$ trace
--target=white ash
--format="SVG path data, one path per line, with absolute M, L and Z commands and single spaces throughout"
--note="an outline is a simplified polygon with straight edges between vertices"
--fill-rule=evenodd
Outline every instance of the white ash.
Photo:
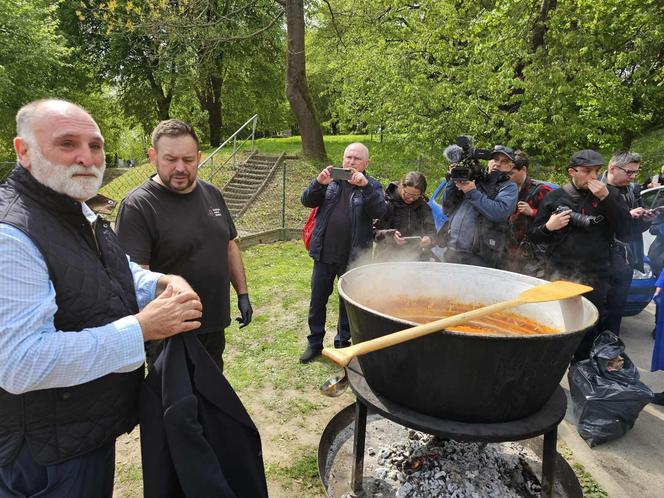
M 487 497 L 506 498 L 518 498 L 539 496 L 541 487 L 526 460 L 536 455 L 529 455 L 530 451 L 516 443 L 489 444 L 479 443 L 466 443 L 442 440 L 430 435 L 410 430 L 407 440 L 378 448 L 376 466 L 372 471 L 373 477 L 382 481 L 387 481 L 396 492 L 396 498 L 483 498 Z M 368 496 L 372 496 L 370 489 L 364 489 Z

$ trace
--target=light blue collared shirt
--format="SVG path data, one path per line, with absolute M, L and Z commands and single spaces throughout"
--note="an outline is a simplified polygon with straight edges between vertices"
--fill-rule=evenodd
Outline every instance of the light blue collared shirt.
M 11 393 L 17 394 L 42 389 L 73 386 L 87 382 L 111 373 L 129 372 L 141 366 L 145 359 L 142 331 L 137 319 L 130 315 L 103 326 L 84 329 L 76 333 L 62 333 L 55 328 L 54 316 L 57 309 L 54 286 L 50 279 L 46 263 L 40 251 L 27 235 L 10 225 L 0 222 L 0 387 Z M 130 261 L 138 305 L 141 309 L 154 298 L 157 281 L 163 274 L 147 271 Z M 92 223 L 97 216 L 82 202 L 84 216 Z

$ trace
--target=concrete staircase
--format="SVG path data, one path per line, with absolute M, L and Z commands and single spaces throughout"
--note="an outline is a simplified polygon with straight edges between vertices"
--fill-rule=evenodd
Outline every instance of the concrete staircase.
M 253 152 L 243 164 L 239 166 L 236 172 L 222 190 L 223 195 L 233 219 L 239 218 L 249 207 L 252 203 L 260 194 L 266 186 L 284 159 L 285 152 L 278 156 L 262 155 Z

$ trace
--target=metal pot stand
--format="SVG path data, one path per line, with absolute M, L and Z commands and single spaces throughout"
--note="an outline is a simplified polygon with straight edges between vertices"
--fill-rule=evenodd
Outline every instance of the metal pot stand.
M 320 476 L 324 487 L 328 491 L 328 479 L 327 470 L 335 456 L 331 450 L 338 435 L 352 423 L 354 427 L 353 452 L 351 463 L 350 489 L 355 496 L 362 496 L 367 413 L 375 413 L 397 424 L 429 434 L 456 441 L 494 443 L 527 440 L 543 434 L 542 453 L 542 498 L 554 498 L 554 480 L 566 498 L 582 498 L 583 494 L 577 478 L 569 464 L 556 452 L 557 428 L 566 413 L 567 401 L 562 388 L 558 387 L 546 404 L 537 412 L 527 417 L 514 421 L 498 423 L 468 423 L 437 418 L 417 412 L 393 402 L 372 390 L 366 381 L 357 359 L 353 359 L 347 368 L 350 385 L 356 397 L 356 402 L 335 415 L 323 432 L 318 449 L 318 463 Z M 533 439 L 525 444 L 535 449 L 541 439 Z

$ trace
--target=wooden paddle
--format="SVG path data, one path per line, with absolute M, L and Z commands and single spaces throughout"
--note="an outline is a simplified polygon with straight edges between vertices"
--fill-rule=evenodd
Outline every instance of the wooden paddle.
M 340 366 L 345 367 L 353 357 L 361 355 L 405 342 L 453 326 L 493 313 L 525 304 L 560 300 L 578 296 L 593 290 L 593 287 L 566 281 L 555 281 L 522 291 L 515 299 L 497 303 L 449 317 L 444 318 L 353 345 L 345 348 L 336 349 L 332 348 L 324 348 L 322 354 Z

